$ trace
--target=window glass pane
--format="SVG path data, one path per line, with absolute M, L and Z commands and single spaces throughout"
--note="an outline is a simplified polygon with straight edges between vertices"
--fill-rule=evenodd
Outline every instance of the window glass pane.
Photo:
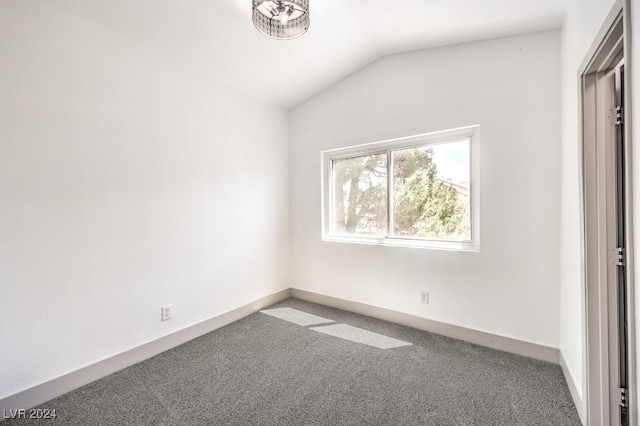
M 470 200 L 470 140 L 466 140 L 408 149 L 396 150 L 392 152 L 393 170 L 393 232 L 395 236 L 455 241 L 467 241 L 471 239 Z
M 339 233 L 366 235 L 378 235 L 385 236 L 387 232 L 387 155 L 383 153 L 332 160 L 334 201 L 333 218 L 334 232 Z

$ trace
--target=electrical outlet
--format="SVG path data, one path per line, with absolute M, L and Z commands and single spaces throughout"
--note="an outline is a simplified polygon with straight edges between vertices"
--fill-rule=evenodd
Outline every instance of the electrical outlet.
M 424 290 L 421 290 L 420 293 L 420 302 L 424 304 L 429 304 L 429 292 Z
M 161 321 L 165 321 L 171 319 L 172 315 L 172 307 L 171 305 L 161 306 Z

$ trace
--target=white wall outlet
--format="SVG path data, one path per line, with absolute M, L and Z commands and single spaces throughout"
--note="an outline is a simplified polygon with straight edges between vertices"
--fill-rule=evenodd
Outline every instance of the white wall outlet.
M 429 304 L 429 292 L 424 290 L 421 290 L 420 293 L 420 303 L 427 304 Z
M 161 307 L 161 321 L 165 321 L 171 319 L 172 313 L 172 305 L 166 305 Z

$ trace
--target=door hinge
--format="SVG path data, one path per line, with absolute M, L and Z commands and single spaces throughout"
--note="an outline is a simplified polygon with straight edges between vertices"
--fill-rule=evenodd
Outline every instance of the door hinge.
M 619 388 L 614 390 L 614 397 L 615 401 L 613 401 L 622 407 L 626 407 L 628 406 L 627 395 L 627 389 L 623 388 Z
M 615 114 L 615 119 L 614 124 L 617 125 L 623 125 L 624 123 L 624 111 L 623 107 L 619 106 L 617 106 L 613 108 L 613 110 Z
M 624 254 L 624 248 L 620 247 L 616 248 L 618 256 L 617 260 L 616 265 L 620 266 L 624 266 L 625 257 Z
M 624 252 L 624 248 L 622 247 L 617 247 L 612 250 L 613 252 L 613 259 L 611 259 L 615 265 L 620 266 L 624 266 L 625 257 Z
M 615 265 L 620 266 L 624 266 L 625 264 L 625 259 L 626 261 L 625 251 L 623 247 L 618 247 L 610 250 L 610 254 L 609 261 L 610 262 Z

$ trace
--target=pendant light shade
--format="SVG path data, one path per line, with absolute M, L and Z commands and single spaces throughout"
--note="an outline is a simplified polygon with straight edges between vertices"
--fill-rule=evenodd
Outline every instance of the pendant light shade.
M 293 1 L 285 0 L 252 0 L 252 7 L 253 23 L 258 30 L 268 36 L 277 39 L 293 39 L 302 35 L 308 30 L 310 21 L 309 16 L 309 0 L 297 0 Z

